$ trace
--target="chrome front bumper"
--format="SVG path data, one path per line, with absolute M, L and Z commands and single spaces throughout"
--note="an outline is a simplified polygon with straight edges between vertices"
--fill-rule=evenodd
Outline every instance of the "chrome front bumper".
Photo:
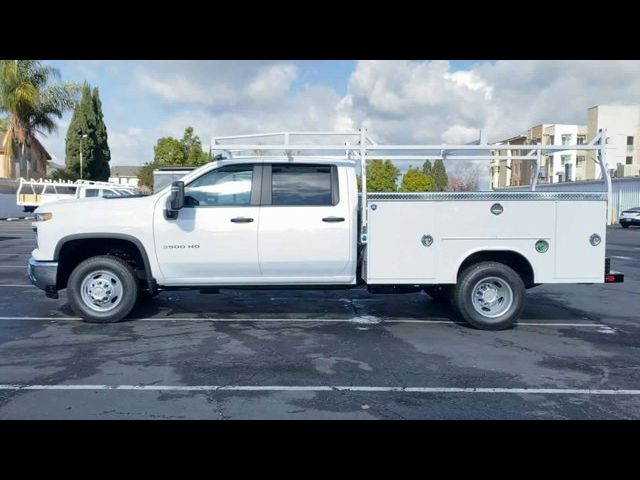
M 28 262 L 28 275 L 32 284 L 41 289 L 44 290 L 47 296 L 53 298 L 58 298 L 56 283 L 57 277 L 58 262 L 50 261 L 39 261 L 31 257 Z

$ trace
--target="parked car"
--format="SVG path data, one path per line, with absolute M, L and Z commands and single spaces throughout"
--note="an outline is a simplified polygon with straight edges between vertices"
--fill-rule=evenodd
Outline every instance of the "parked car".
M 622 212 L 621 213 L 619 220 L 620 225 L 624 228 L 627 228 L 632 225 L 636 225 L 640 226 L 640 207 L 636 207 L 629 209 Z

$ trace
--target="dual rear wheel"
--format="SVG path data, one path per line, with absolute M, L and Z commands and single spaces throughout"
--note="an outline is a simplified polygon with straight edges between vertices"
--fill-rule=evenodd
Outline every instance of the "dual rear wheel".
M 437 301 L 448 301 L 457 315 L 476 328 L 486 330 L 500 330 L 511 328 L 519 317 L 524 307 L 525 291 L 525 286 L 521 276 L 508 266 L 497 262 L 488 261 L 472 265 L 463 270 L 459 276 L 457 285 L 434 285 L 425 288 L 425 292 Z

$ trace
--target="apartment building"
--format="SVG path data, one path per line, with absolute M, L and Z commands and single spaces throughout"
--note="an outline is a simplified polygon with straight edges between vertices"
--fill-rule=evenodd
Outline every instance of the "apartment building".
M 606 151 L 608 165 L 613 177 L 627 177 L 640 175 L 640 105 L 597 105 L 588 109 L 587 116 L 587 132 L 588 138 L 593 138 L 602 129 L 606 129 L 608 147 Z M 600 178 L 600 172 L 594 161 L 595 157 L 595 151 L 587 152 L 588 160 L 586 164 L 585 179 L 593 179 Z
M 568 150 L 546 154 L 541 158 L 540 167 L 539 183 L 560 183 L 587 179 L 586 158 L 586 153 Z M 527 135 L 530 143 L 545 145 L 576 145 L 587 144 L 588 130 L 586 125 L 559 124 L 542 124 L 529 128 Z M 528 184 L 532 183 L 530 178 Z M 518 183 L 522 185 L 526 183 Z
M 519 143 L 535 143 L 545 145 L 558 145 L 585 144 L 595 138 L 600 130 L 605 129 L 607 133 L 607 160 L 612 177 L 628 177 L 640 175 L 640 105 L 597 105 L 587 109 L 587 125 L 542 124 L 531 127 L 526 134 L 499 142 L 506 145 Z M 568 150 L 545 155 L 541 158 L 538 182 L 551 184 L 564 182 L 601 179 L 601 172 L 595 161 L 596 151 L 572 151 Z M 531 184 L 533 163 L 526 160 L 503 160 L 491 162 L 491 188 Z M 527 152 L 515 153 L 504 150 L 501 155 L 519 155 Z
M 587 144 L 587 126 L 579 125 L 555 124 L 541 124 L 530 128 L 525 135 L 519 135 L 496 143 L 506 146 L 524 144 L 561 145 Z M 541 157 L 538 183 L 555 183 L 586 179 L 585 167 L 586 153 L 569 150 L 546 154 Z M 530 160 L 516 159 L 492 160 L 490 167 L 490 176 L 491 188 L 502 188 L 508 186 L 530 185 L 533 179 L 534 171 L 534 162 Z M 530 150 L 506 149 L 494 150 L 497 154 L 504 156 L 525 156 L 529 154 Z
M 491 161 L 490 168 L 490 181 L 492 189 L 501 188 L 514 185 L 527 185 L 521 182 L 530 182 L 532 177 L 532 162 L 527 160 L 511 159 L 497 159 Z M 503 156 L 516 156 L 527 155 L 529 151 L 521 151 L 516 148 L 505 148 L 511 146 L 515 146 L 528 143 L 528 137 L 524 135 L 519 135 L 514 137 L 497 142 L 498 143 L 504 145 L 505 149 L 495 150 L 492 153 Z

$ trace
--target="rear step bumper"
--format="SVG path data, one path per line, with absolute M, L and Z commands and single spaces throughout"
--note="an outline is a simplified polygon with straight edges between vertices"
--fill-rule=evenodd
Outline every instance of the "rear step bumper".
M 606 274 L 605 275 L 605 283 L 623 283 L 624 281 L 624 274 L 620 272 L 612 271 Z
M 610 270 L 611 259 L 607 256 L 605 259 L 605 268 L 604 283 L 624 283 L 624 274 L 620 272 Z

